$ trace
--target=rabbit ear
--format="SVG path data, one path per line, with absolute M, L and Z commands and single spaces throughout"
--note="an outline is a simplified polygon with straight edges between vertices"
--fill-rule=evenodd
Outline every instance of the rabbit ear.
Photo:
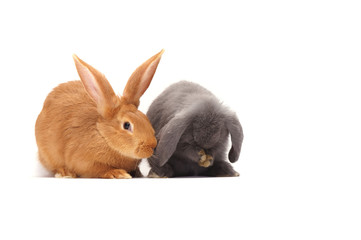
M 148 88 L 157 68 L 164 50 L 160 51 L 160 52 L 149 59 L 137 68 L 130 77 L 126 85 L 123 93 L 123 97 L 127 102 L 136 106 L 137 108 L 139 105 L 139 100 L 140 98 Z
M 87 92 L 97 105 L 98 111 L 103 117 L 107 118 L 111 114 L 112 110 L 119 106 L 119 98 L 117 97 L 108 81 L 103 74 L 79 58 L 74 54 L 73 57 L 78 73 L 83 84 Z
M 169 159 L 175 151 L 178 143 L 182 135 L 189 124 L 189 116 L 182 113 L 179 113 L 172 119 L 162 128 L 156 138 L 159 139 L 155 152 L 156 159 L 158 159 L 159 166 L 163 166 Z
M 231 136 L 232 146 L 230 150 L 228 155 L 230 162 L 234 163 L 238 160 L 240 153 L 244 135 L 243 134 L 243 130 L 241 125 L 236 115 L 237 114 L 232 114 L 226 124 Z

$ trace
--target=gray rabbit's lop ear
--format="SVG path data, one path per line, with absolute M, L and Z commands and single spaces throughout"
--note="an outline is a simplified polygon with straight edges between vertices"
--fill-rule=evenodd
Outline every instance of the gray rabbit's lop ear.
M 190 118 L 188 114 L 179 113 L 166 124 L 160 131 L 157 137 L 159 140 L 155 152 L 155 156 L 157 157 L 159 166 L 163 166 L 169 159 L 175 151 L 178 143 L 185 130 L 188 126 L 190 122 Z
M 241 150 L 244 135 L 243 134 L 243 130 L 241 125 L 235 113 L 233 113 L 229 118 L 226 124 L 231 136 L 232 146 L 229 152 L 228 156 L 231 163 L 233 163 L 237 161 L 239 157 Z

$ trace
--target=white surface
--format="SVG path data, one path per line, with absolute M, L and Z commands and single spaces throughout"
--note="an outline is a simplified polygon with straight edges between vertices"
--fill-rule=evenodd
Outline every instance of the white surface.
M 360 198 L 361 177 L 360 128 L 361 32 L 361 9 L 358 1 L 317 1 L 225 1 L 219 2 L 183 1 L 176 3 L 169 1 L 132 1 L 122 2 L 62 1 L 56 4 L 51 1 L 1 1 L 0 6 L 1 37 L 0 41 L 1 103 L 1 182 L 2 196 L 0 200 L 1 239 L 103 239 L 107 238 L 158 239 L 229 239 L 361 239 L 361 215 Z M 242 175 L 238 178 L 133 179 L 129 180 L 69 179 L 40 178 L 36 177 L 45 173 L 37 168 L 34 129 L 35 120 L 49 91 L 59 83 L 78 78 L 71 55 L 75 53 L 93 66 L 105 73 L 115 90 L 120 93 L 131 73 L 137 66 L 162 48 L 166 50 L 150 87 L 142 99 L 141 110 L 146 111 L 152 100 L 168 85 L 182 79 L 192 80 L 203 85 L 212 91 L 238 114 L 244 128 L 245 138 L 240 160 L 233 166 Z

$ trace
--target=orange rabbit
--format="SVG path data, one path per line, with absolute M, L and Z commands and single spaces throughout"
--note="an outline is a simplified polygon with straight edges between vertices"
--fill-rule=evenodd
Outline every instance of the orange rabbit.
M 81 81 L 73 81 L 61 84 L 52 91 L 45 100 L 43 108 L 36 121 L 35 132 L 39 153 L 39 160 L 46 168 L 54 173 L 56 177 L 85 177 L 108 178 L 130 178 L 139 173 L 138 165 L 141 159 L 150 157 L 157 143 L 151 123 L 145 115 L 138 110 L 139 100 L 148 87 L 156 70 L 164 50 L 150 58 L 135 70 L 128 81 L 122 96 L 118 97 L 103 74 L 74 55 L 74 59 Z

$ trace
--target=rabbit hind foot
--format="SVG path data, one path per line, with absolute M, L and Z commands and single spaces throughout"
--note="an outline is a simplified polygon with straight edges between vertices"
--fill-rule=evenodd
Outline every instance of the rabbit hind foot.
M 78 176 L 75 173 L 65 168 L 60 168 L 56 170 L 55 173 L 54 177 L 57 178 L 75 178 Z

